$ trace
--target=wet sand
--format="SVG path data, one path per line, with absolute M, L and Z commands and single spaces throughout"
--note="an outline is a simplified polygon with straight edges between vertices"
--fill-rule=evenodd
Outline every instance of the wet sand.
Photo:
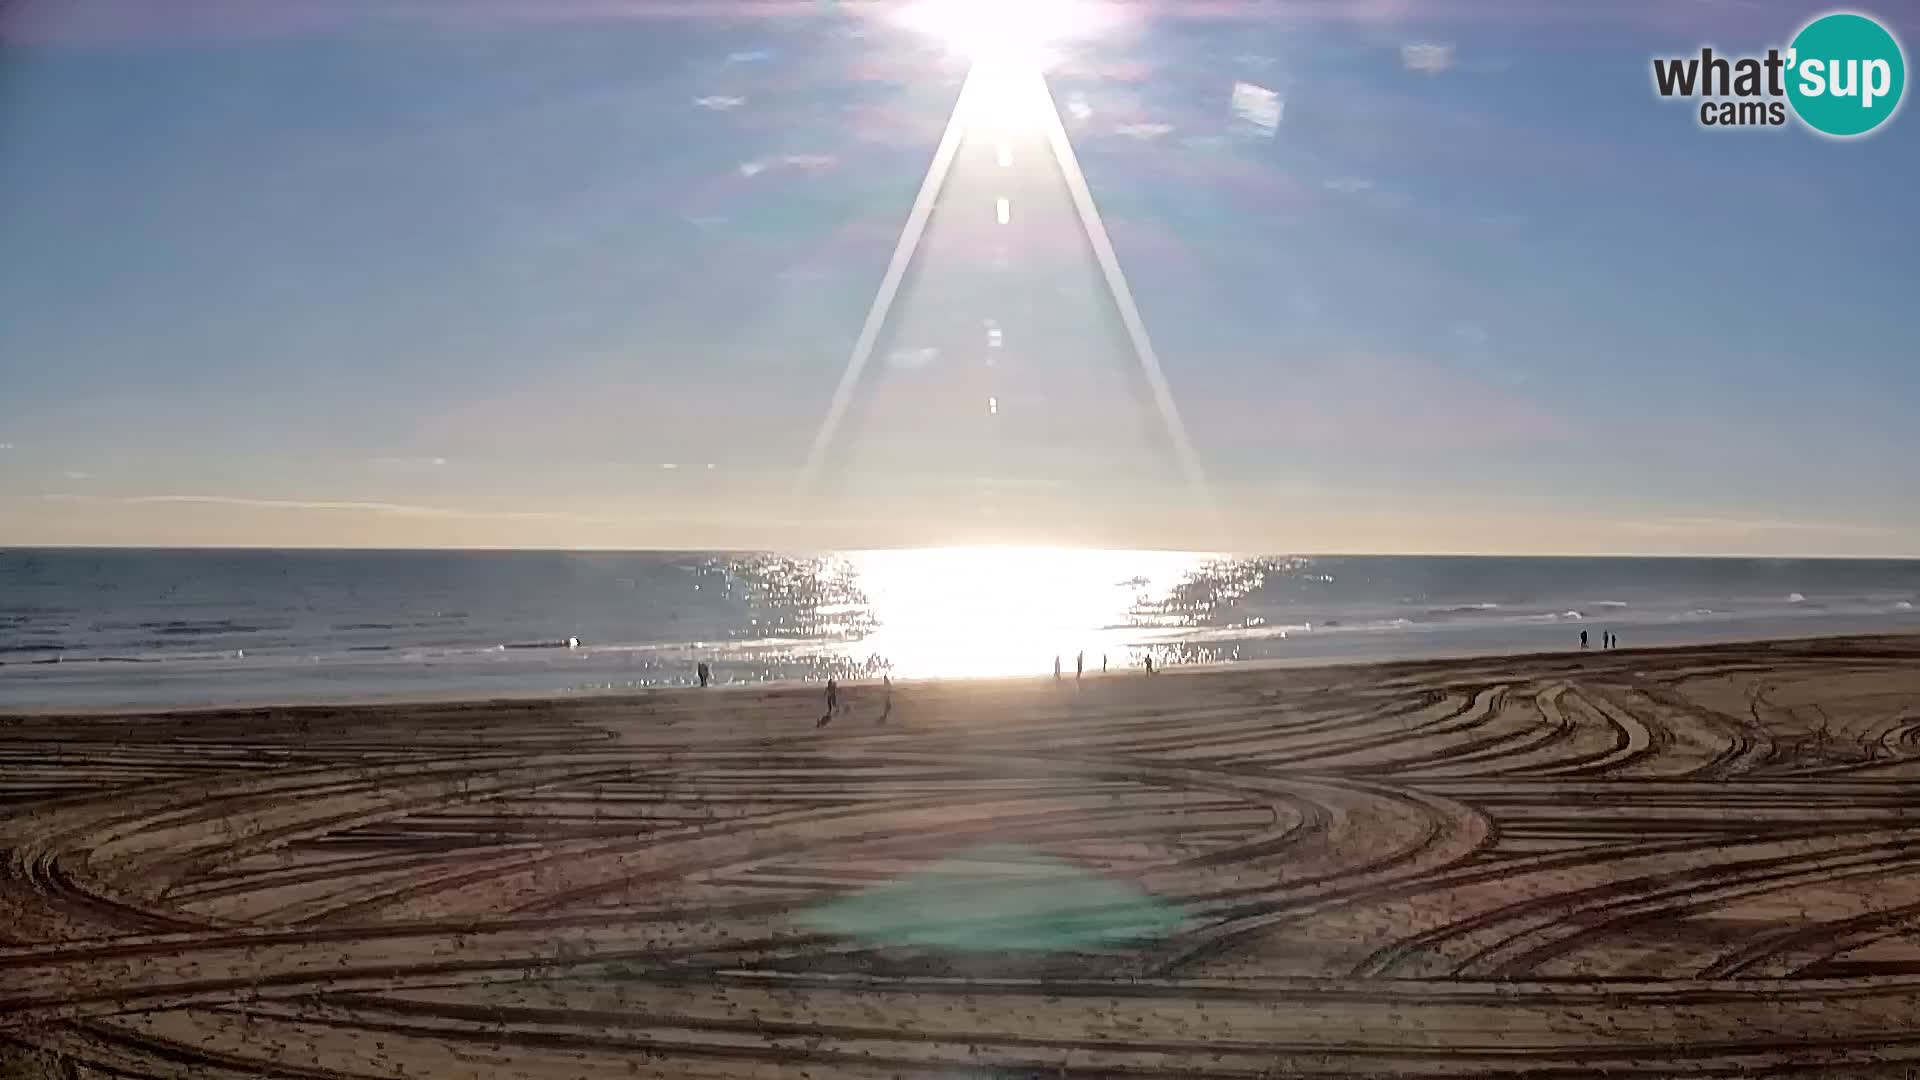
M 1920 639 L 1879 637 L 1361 666 L 901 686 L 883 727 L 879 686 L 846 687 L 843 712 L 821 731 L 818 689 L 661 692 L 627 699 L 249 710 L 146 716 L 0 719 L 0 1075 L 253 1077 L 1342 1076 L 1906 1076 L 1920 1062 Z M 897 925 L 867 935 L 820 915 L 932 867 L 956 883 L 942 921 L 978 919 L 974 940 L 1019 937 L 1002 900 L 1024 896 L 1066 945 L 982 950 L 928 944 Z M 1031 883 L 1040 864 L 1085 876 L 1083 911 Z M 1126 906 L 1129 895 L 1171 919 L 1099 921 Z

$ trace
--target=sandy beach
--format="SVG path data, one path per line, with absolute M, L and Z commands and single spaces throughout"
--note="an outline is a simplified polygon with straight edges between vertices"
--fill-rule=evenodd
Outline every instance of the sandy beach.
M 1485 1076 L 1911 1075 L 1920 1053 L 1920 638 L 1877 637 L 1341 667 L 1167 673 L 897 685 L 885 724 L 880 686 L 852 685 L 825 729 L 818 687 L 653 693 L 632 698 L 1 719 L 0 1076 L 126 1077 Z

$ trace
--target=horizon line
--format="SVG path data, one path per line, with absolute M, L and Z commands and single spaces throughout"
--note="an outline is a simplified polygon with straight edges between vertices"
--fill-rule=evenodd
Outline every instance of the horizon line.
M 1920 562 L 1920 554 L 1881 554 L 1859 555 L 1716 552 L 1685 553 L 1657 552 L 1555 552 L 1324 550 L 1211 551 L 1197 548 L 1158 545 L 1122 546 L 1006 542 L 1002 543 L 941 543 L 814 547 L 714 546 L 710 547 L 614 546 L 539 547 L 533 546 L 396 546 L 212 544 L 183 545 L 99 544 L 0 544 L 0 556 L 24 552 L 289 553 L 392 554 L 643 554 L 832 555 L 873 551 L 929 551 L 933 550 L 1130 552 L 1210 555 L 1221 558 L 1361 558 L 1493 559 L 1568 560 L 1663 560 Z

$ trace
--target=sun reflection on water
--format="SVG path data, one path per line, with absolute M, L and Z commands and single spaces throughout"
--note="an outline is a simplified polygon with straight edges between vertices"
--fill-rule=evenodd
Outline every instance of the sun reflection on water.
M 1098 672 L 1103 652 L 1116 667 L 1131 662 L 1128 647 L 1141 641 L 1141 610 L 1218 557 L 1199 553 L 1035 548 L 941 548 L 853 552 L 844 555 L 871 614 L 873 629 L 857 646 L 885 660 L 893 674 L 903 677 L 987 677 L 1049 672 L 1056 656 L 1071 675 L 1077 653 L 1084 651 L 1088 670 Z

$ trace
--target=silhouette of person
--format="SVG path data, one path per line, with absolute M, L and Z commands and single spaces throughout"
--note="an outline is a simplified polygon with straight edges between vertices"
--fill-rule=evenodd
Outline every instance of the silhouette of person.
M 1058 681 L 1062 678 L 1062 666 L 1060 657 L 1056 654 L 1053 671 L 1055 680 Z
M 1084 672 L 1084 662 L 1085 660 L 1084 651 L 1077 654 L 1076 661 L 1076 680 L 1083 678 Z
M 889 719 L 893 705 L 893 697 L 890 676 L 883 674 L 883 686 L 884 690 L 883 711 L 877 723 L 884 724 Z
M 1103 653 L 1101 659 L 1101 670 L 1104 675 L 1108 670 L 1108 655 Z
M 1154 671 L 1153 666 L 1153 661 L 1150 654 L 1145 657 L 1145 669 L 1146 673 L 1149 677 L 1153 675 Z
M 697 674 L 699 685 L 703 688 L 708 687 L 711 675 L 709 663 L 703 661 L 698 663 L 697 668 Z
M 1583 650 L 1588 648 L 1589 640 L 1589 636 L 1586 630 L 1580 631 L 1580 646 Z
M 837 681 L 830 677 L 826 684 L 826 711 L 817 723 L 816 728 L 824 727 L 832 720 L 837 709 L 838 699 L 838 692 Z

